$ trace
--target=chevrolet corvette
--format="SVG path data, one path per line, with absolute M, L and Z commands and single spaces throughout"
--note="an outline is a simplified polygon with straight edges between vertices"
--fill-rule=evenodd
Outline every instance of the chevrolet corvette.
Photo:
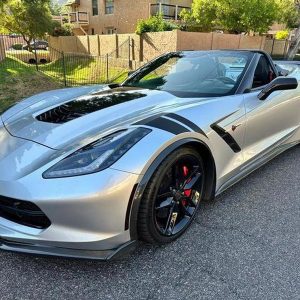
M 166 244 L 179 238 L 192 223 L 201 202 L 210 200 L 280 153 L 300 142 L 300 91 L 298 84 L 300 77 L 300 68 L 296 62 L 274 62 L 266 52 L 253 50 L 217 50 L 213 51 L 185 51 L 168 53 L 157 58 L 135 71 L 121 84 L 115 84 L 77 87 L 44 92 L 21 101 L 2 113 L 0 123 L 0 249 L 28 253 L 105 260 L 115 258 L 131 250 L 139 240 L 152 244 Z

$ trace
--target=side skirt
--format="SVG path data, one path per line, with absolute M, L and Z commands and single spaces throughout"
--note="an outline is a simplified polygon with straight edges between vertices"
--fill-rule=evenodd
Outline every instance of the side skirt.
M 231 178 L 221 186 L 219 188 L 216 192 L 216 196 L 220 194 L 238 182 L 246 177 L 250 174 L 264 165 L 277 156 L 300 143 L 300 141 L 299 141 L 291 143 L 277 146 L 274 151 L 266 153 L 256 159 L 250 164 L 247 162 L 242 171 L 237 175 Z

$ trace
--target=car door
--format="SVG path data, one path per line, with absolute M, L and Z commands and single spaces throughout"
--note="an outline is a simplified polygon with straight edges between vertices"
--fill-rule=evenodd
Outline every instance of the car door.
M 265 55 L 261 54 L 254 73 L 251 93 L 245 94 L 246 124 L 246 129 L 244 147 L 244 156 L 245 162 L 270 154 L 279 146 L 283 144 L 294 133 L 296 128 L 299 123 L 299 97 L 296 97 L 300 90 L 282 91 L 274 92 L 265 100 L 260 100 L 258 96 L 262 89 L 276 77 L 276 72 L 273 66 Z

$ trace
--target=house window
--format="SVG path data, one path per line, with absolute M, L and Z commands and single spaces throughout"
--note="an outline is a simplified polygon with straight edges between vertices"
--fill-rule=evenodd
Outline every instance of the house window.
M 114 12 L 114 0 L 105 0 L 105 14 L 113 14 Z
M 98 15 L 98 0 L 92 0 L 92 15 L 94 16 Z
M 115 29 L 112 27 L 107 27 L 106 30 L 106 34 L 114 34 L 115 33 Z
M 91 30 L 92 35 L 95 35 L 95 31 L 93 27 Z

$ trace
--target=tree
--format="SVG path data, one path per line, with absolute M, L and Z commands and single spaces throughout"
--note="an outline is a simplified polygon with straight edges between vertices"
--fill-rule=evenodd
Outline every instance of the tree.
M 300 1 L 294 0 L 275 0 L 277 1 L 278 11 L 279 12 L 278 17 L 278 22 L 286 24 L 288 28 L 291 28 L 298 27 L 300 14 L 299 9 Z
M 297 7 L 297 3 L 299 8 L 299 0 L 194 0 L 192 6 L 192 13 L 182 12 L 181 16 L 187 26 L 197 28 L 201 31 L 210 31 L 214 29 L 219 29 L 226 30 L 233 33 L 251 32 L 265 33 L 274 22 L 284 23 L 289 27 L 294 27 L 299 20 L 299 10 Z
M 192 5 L 192 9 L 191 18 L 193 18 L 196 22 L 198 24 L 198 28 L 202 31 L 210 31 L 214 28 L 220 26 L 219 22 L 217 14 L 218 14 L 218 6 L 221 4 L 217 2 L 220 0 L 194 0 Z M 189 19 L 190 23 L 191 21 L 190 17 L 189 18 L 188 13 L 184 18 L 185 20 Z
M 50 10 L 52 15 L 55 16 L 59 16 L 62 12 L 62 5 L 57 1 L 59 0 L 52 0 L 50 4 Z
M 211 30 L 215 28 L 222 29 L 235 33 L 243 33 L 241 32 L 249 33 L 252 31 L 260 33 L 267 31 L 277 18 L 278 14 L 277 9 L 278 7 L 276 1 L 272 0 L 194 0 L 192 7 L 192 11 L 191 15 L 195 20 L 195 22 L 199 23 L 204 30 Z
M 13 33 L 18 33 L 22 35 L 28 46 L 29 50 L 32 50 L 30 45 L 33 40 L 37 38 L 43 38 L 46 32 L 52 28 L 52 23 L 53 23 L 49 7 L 50 2 L 47 0 L 8 0 L 6 4 L 4 4 L 0 12 L 0 29 L 3 29 Z

